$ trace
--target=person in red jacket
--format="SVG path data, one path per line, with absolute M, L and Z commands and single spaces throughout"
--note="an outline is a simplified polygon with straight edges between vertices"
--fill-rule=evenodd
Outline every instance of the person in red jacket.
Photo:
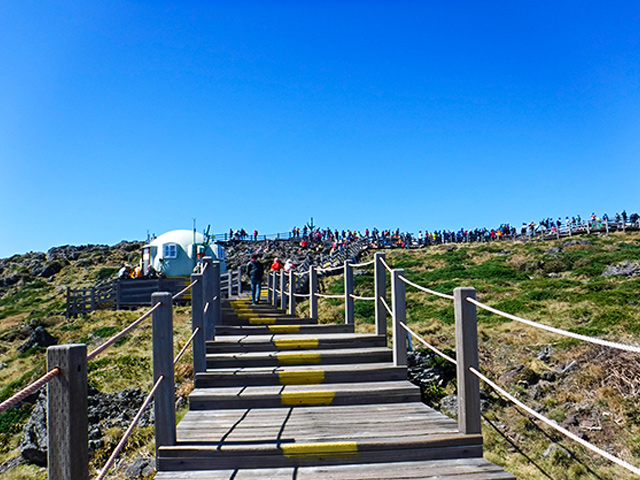
M 283 265 L 279 258 L 275 258 L 274 261 L 271 266 L 271 271 L 277 271 L 283 269 Z

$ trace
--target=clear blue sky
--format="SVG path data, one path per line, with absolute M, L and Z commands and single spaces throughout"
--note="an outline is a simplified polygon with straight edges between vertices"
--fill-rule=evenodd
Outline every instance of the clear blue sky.
M 0 257 L 67 244 L 116 243 L 178 228 L 191 228 L 194 217 L 200 232 L 209 223 L 215 233 L 242 227 L 262 233 L 285 231 L 314 217 L 316 224 L 340 229 L 397 228 L 407 231 L 485 227 L 552 217 L 639 210 L 640 100 L 640 3 L 632 1 L 266 1 L 54 1 L 8 0 L 0 3 Z

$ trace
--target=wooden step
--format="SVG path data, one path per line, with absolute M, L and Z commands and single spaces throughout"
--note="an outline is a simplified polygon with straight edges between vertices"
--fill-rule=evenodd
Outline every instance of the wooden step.
M 376 347 L 372 348 L 346 349 L 299 350 L 286 352 L 250 352 L 242 353 L 206 354 L 207 369 L 235 367 L 256 367 L 292 365 L 319 365 L 328 364 L 390 362 L 392 358 L 392 351 L 385 347 Z
M 365 363 L 363 364 L 340 364 L 320 366 L 296 366 L 241 368 L 216 369 L 196 374 L 195 381 L 195 388 L 210 387 L 239 386 L 280 385 L 309 384 L 340 383 L 378 381 L 407 380 L 406 367 L 396 367 L 388 363 Z
M 367 334 L 324 334 L 312 336 L 285 334 L 271 334 L 273 335 L 231 336 L 222 336 L 213 341 L 207 342 L 207 353 L 221 353 L 294 350 L 299 349 L 312 349 L 359 348 L 382 347 L 386 346 L 386 337 Z
M 244 468 L 229 470 L 212 470 L 185 472 L 157 472 L 155 480 L 328 480 L 451 480 L 515 480 L 516 477 L 506 472 L 499 467 L 482 458 L 463 458 L 448 460 L 434 460 L 407 462 L 394 462 L 360 465 L 309 466 L 297 467 L 286 467 L 273 469 L 259 468 L 254 469 Z
M 216 326 L 216 337 L 227 335 L 260 335 L 280 333 L 296 333 L 305 334 L 332 333 L 353 333 L 355 327 L 351 324 L 318 324 L 316 325 L 222 325 Z
M 190 410 L 220 409 L 229 408 L 273 408 L 303 406 L 312 406 L 399 403 L 415 401 L 419 402 L 421 398 L 420 389 L 407 381 L 397 381 L 367 382 L 342 384 L 254 386 L 199 388 L 193 391 L 189 397 Z
M 311 319 L 299 318 L 283 316 L 274 316 L 270 317 L 266 316 L 252 316 L 244 318 L 229 316 L 223 317 L 221 324 L 226 325 L 248 326 L 255 325 L 313 325 L 317 324 L 317 320 Z

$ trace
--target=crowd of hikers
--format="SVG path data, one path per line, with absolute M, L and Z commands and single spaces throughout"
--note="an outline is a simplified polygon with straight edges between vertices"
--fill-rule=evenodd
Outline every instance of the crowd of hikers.
M 419 231 L 418 234 L 393 230 L 366 229 L 363 231 L 310 228 L 305 225 L 302 229 L 294 226 L 287 237 L 299 240 L 301 248 L 317 249 L 322 248 L 328 243 L 332 244 L 332 250 L 338 250 L 355 241 L 362 240 L 369 242 L 371 248 L 402 248 L 419 247 L 449 243 L 486 242 L 504 239 L 523 238 L 530 238 L 552 234 L 562 234 L 578 230 L 583 231 L 606 226 L 633 225 L 638 226 L 640 217 L 636 212 L 629 215 L 624 210 L 610 218 L 606 213 L 598 217 L 594 212 L 584 220 L 580 215 L 555 219 L 546 217 L 538 222 L 523 223 L 519 228 L 506 223 L 492 229 L 484 228 L 449 230 Z M 243 229 L 234 231 L 230 230 L 231 239 L 252 240 L 258 239 L 258 234 L 256 229 L 251 236 Z

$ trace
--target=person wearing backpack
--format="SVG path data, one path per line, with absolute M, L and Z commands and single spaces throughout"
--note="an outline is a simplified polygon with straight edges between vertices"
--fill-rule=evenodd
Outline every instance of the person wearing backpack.
M 247 265 L 246 272 L 250 280 L 251 287 L 251 291 L 252 303 L 255 304 L 259 303 L 260 299 L 261 284 L 264 271 L 263 265 L 257 259 L 257 255 L 253 254 L 251 260 Z

